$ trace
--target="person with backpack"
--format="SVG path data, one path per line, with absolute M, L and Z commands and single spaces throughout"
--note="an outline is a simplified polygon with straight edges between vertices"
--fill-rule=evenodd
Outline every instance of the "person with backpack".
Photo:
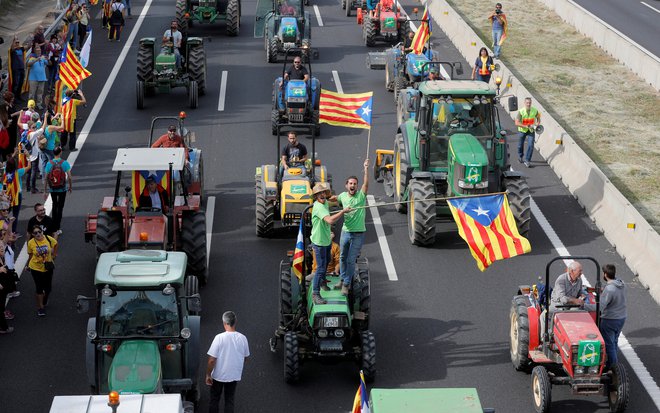
M 47 125 L 44 129 L 43 139 L 39 139 L 39 148 L 41 152 L 40 159 L 40 170 L 45 171 L 46 164 L 50 161 L 54 159 L 54 150 L 56 146 L 56 141 L 58 138 L 58 134 L 64 130 L 63 126 L 49 124 L 49 113 L 46 113 L 44 117 L 44 121 Z M 61 119 L 61 114 L 54 116 L 52 120 L 57 120 Z M 36 193 L 36 188 L 32 190 Z
M 121 0 L 113 0 L 110 9 L 111 11 L 109 21 L 110 26 L 108 40 L 111 41 L 113 40 L 120 41 L 120 36 L 122 27 L 124 24 L 124 6 Z
M 44 188 L 45 199 L 50 194 L 52 201 L 52 215 L 55 229 L 58 235 L 62 233 L 61 228 L 61 221 L 67 192 L 72 192 L 72 182 L 71 165 L 65 160 L 61 159 L 62 148 L 57 146 L 54 150 L 54 159 L 48 162 L 45 169 Z
M 28 130 L 21 134 L 21 138 L 18 146 L 27 154 L 24 159 L 26 161 L 25 166 L 29 165 L 30 167 L 26 172 L 26 191 L 36 193 L 36 183 L 39 172 L 39 159 L 41 155 L 41 151 L 39 147 L 39 141 L 44 142 L 44 138 L 43 134 L 45 126 L 33 121 L 28 121 Z

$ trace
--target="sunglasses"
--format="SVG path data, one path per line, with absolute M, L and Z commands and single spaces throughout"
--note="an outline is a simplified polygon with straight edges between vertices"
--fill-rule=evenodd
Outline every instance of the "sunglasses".
M 0 212 L 7 212 L 10 210 L 8 209 L 0 209 Z
M 35 236 L 43 233 L 43 231 L 37 230 L 39 231 L 35 231 L 31 234 L 35 235 Z

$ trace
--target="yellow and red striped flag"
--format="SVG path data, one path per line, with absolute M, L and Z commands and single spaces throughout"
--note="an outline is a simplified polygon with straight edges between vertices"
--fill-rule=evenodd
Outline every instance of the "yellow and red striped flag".
M 419 28 L 415 34 L 412 44 L 413 52 L 415 54 L 421 55 L 423 53 L 425 45 L 427 44 L 432 33 L 431 18 L 426 6 L 423 14 Z
M 67 43 L 67 48 L 63 50 L 60 61 L 59 72 L 59 79 L 70 89 L 76 89 L 82 80 L 92 75 L 91 72 L 84 68 L 72 50 L 70 44 Z
M 454 198 L 447 201 L 459 231 L 459 235 L 468 243 L 471 253 L 477 262 L 479 268 L 482 272 L 495 261 L 509 258 L 531 252 L 531 246 L 528 240 L 519 234 L 515 221 L 505 194 L 498 194 L 476 197 Z
M 292 270 L 294 274 L 298 279 L 301 284 L 303 282 L 304 260 L 304 248 L 303 219 L 301 219 L 299 230 L 294 251 L 293 255 Z
M 132 198 L 134 207 L 139 206 L 139 199 L 145 190 L 146 182 L 149 177 L 152 177 L 163 190 L 167 190 L 169 185 L 170 177 L 169 171 L 155 171 L 133 171 L 132 176 L 133 183 Z
M 336 126 L 369 129 L 371 125 L 373 98 L 373 92 L 369 92 L 356 94 L 343 94 L 322 89 L 320 99 L 320 114 L 319 119 L 320 123 L 324 123 Z
M 360 374 L 360 384 L 354 398 L 353 408 L 351 413 L 370 413 L 369 396 L 367 390 L 363 372 L 361 369 Z

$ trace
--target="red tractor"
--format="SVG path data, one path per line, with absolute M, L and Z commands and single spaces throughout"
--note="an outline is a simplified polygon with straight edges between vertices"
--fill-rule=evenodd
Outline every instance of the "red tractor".
M 407 20 L 400 12 L 400 8 L 396 0 L 380 0 L 373 10 L 366 11 L 362 8 L 358 8 L 357 15 L 357 23 L 363 25 L 363 38 L 366 46 L 371 47 L 375 46 L 377 42 L 384 42 L 393 45 L 404 41 L 409 28 Z
M 573 394 L 580 395 L 590 395 L 601 394 L 608 398 L 610 412 L 625 412 L 629 398 L 627 373 L 622 363 L 615 363 L 609 372 L 604 371 L 606 352 L 603 338 L 599 330 L 599 303 L 600 281 L 597 276 L 596 288 L 586 288 L 585 306 L 573 305 L 555 306 L 555 312 L 549 312 L 551 290 L 549 282 L 551 265 L 558 260 L 589 260 L 595 264 L 596 274 L 599 274 L 600 266 L 594 258 L 582 257 L 561 256 L 553 259 L 546 266 L 545 284 L 520 286 L 516 295 L 513 299 L 510 314 L 510 353 L 512 362 L 516 370 L 532 373 L 533 400 L 536 412 L 545 413 L 550 411 L 552 385 L 569 385 Z
M 188 188 L 202 188 L 201 182 L 188 183 L 194 180 L 183 148 L 120 148 L 117 153 L 112 170 L 117 172 L 116 185 L 114 195 L 110 197 L 104 197 L 99 213 L 87 215 L 85 226 L 85 241 L 95 243 L 98 254 L 129 249 L 149 249 L 179 251 L 184 251 L 187 256 L 187 274 L 197 276 L 203 285 L 207 281 L 206 217 L 201 204 L 202 194 Z M 125 187 L 125 196 L 120 196 L 122 177 L 127 171 L 132 185 Z M 156 185 L 154 193 L 149 191 L 148 181 L 153 181 Z

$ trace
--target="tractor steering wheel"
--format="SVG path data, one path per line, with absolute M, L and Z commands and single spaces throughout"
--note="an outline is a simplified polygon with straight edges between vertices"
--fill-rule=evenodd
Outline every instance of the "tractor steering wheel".
M 562 304 L 564 305 L 559 305 L 553 306 L 556 308 L 581 308 L 584 306 L 581 304 Z
M 460 118 L 454 118 L 449 124 L 450 128 L 456 128 L 467 129 L 468 127 L 468 121 L 464 119 Z
M 137 211 L 144 212 L 162 212 L 162 209 L 157 207 L 138 207 Z

